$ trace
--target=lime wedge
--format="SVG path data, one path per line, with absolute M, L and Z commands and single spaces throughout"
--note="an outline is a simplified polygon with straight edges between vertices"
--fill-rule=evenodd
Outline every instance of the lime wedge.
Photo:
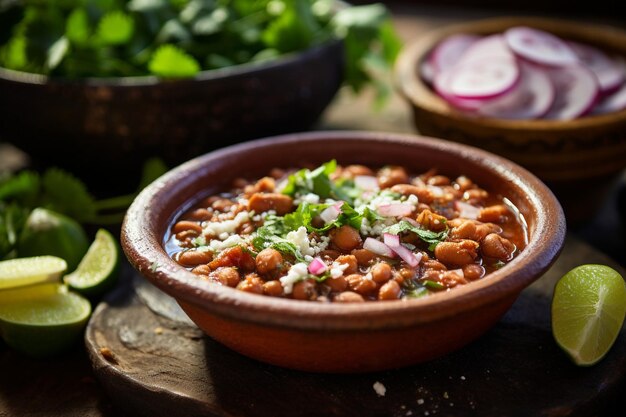
M 36 357 L 51 356 L 62 352 L 72 346 L 80 337 L 91 312 L 90 302 L 78 294 L 69 292 L 66 286 L 59 284 L 43 284 L 0 291 L 0 332 L 7 345 L 27 355 Z
M 50 282 L 60 282 L 61 275 L 66 271 L 67 267 L 66 261 L 60 258 L 52 256 L 38 256 L 40 257 L 21 258 L 4 261 L 0 261 L 0 290 L 22 286 Z
M 552 303 L 552 330 L 555 339 L 560 346 L 572 359 L 578 365 L 586 366 L 594 364 L 604 357 L 615 341 L 623 324 L 626 312 L 626 286 L 623 279 L 618 272 L 609 267 L 602 265 L 583 265 L 571 270 L 560 279 L 556 286 Z
M 104 229 L 99 229 L 94 240 L 87 252 L 74 272 L 65 276 L 64 281 L 74 290 L 82 294 L 90 297 L 100 295 L 114 286 L 119 271 L 120 263 L 120 256 L 117 242 L 109 232 Z

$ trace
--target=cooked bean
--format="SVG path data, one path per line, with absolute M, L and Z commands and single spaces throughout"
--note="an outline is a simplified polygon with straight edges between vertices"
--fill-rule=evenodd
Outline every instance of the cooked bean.
M 285 170 L 277 168 L 272 168 L 272 169 L 269 174 L 272 178 L 277 179 L 279 179 L 286 175 L 286 174 Z
M 484 190 L 476 188 L 475 189 L 471 189 L 464 192 L 463 197 L 466 200 L 471 204 L 481 203 L 488 198 L 488 193 Z
M 341 254 L 340 252 L 332 249 L 326 249 L 328 250 L 320 251 L 319 256 L 324 260 L 329 261 L 333 261 L 338 258 Z
M 380 262 L 371 267 L 370 271 L 373 281 L 380 283 L 384 283 L 390 280 L 392 276 L 392 270 L 390 265 L 384 262 Z
M 475 239 L 472 240 L 480 241 L 484 239 L 488 234 L 494 233 L 498 234 L 502 232 L 502 228 L 499 226 L 492 223 L 485 223 L 481 224 L 477 224 L 476 229 Z
M 457 226 L 453 227 L 450 233 L 450 237 L 454 239 L 463 239 L 478 240 L 476 237 L 476 225 L 473 221 L 469 220 L 464 220 Z
M 380 170 L 377 177 L 380 188 L 388 188 L 393 186 L 397 184 L 404 184 L 409 182 L 409 177 L 405 169 L 401 167 L 395 166 L 388 166 L 390 167 L 385 167 Z
M 247 275 L 244 280 L 240 282 L 236 287 L 239 290 L 251 293 L 258 294 L 263 294 L 263 282 L 257 274 L 252 273 Z
M 363 302 L 365 301 L 363 297 L 359 294 L 351 291 L 346 291 L 341 293 L 334 297 L 334 301 L 339 302 L 346 303 L 359 302 Z
M 193 230 L 186 230 L 176 234 L 176 239 L 182 242 L 185 242 L 190 241 L 198 236 L 197 232 Z
M 390 280 L 383 285 L 380 289 L 378 295 L 378 300 L 394 300 L 399 298 L 401 294 L 401 288 L 399 284 L 394 280 Z
M 504 238 L 495 233 L 491 233 L 484 238 L 482 242 L 481 248 L 484 255 L 493 258 L 503 261 L 511 260 L 516 249 L 515 245 L 507 239 Z
M 197 223 L 196 222 L 183 220 L 178 222 L 173 226 L 172 231 L 174 233 L 179 233 L 190 230 L 196 233 L 196 235 L 200 234 L 203 230 L 201 226 Z
M 447 219 L 442 216 L 432 212 L 429 210 L 425 210 L 419 214 L 416 220 L 420 225 L 427 229 L 438 232 L 447 229 Z
M 409 184 L 398 184 L 391 187 L 391 191 L 399 193 L 406 196 L 413 195 L 417 196 L 419 202 L 421 203 L 428 204 L 432 202 L 434 198 L 431 192 L 428 188 Z M 426 208 L 430 208 L 427 205 Z
M 510 213 L 508 207 L 504 205 L 495 205 L 484 208 L 480 210 L 477 219 L 482 222 L 500 223 L 506 221 L 507 217 Z
M 248 252 L 243 250 L 241 246 L 236 246 L 227 249 L 220 253 L 218 257 L 209 263 L 209 267 L 213 270 L 215 270 L 219 267 L 228 266 L 232 266 L 237 267 L 243 271 L 253 271 L 256 265 L 253 257 Z
M 342 255 L 337 258 L 336 261 L 337 262 L 341 264 L 348 265 L 348 266 L 344 271 L 344 275 L 349 275 L 358 272 L 358 263 L 356 257 L 353 255 Z
M 271 248 L 267 248 L 260 251 L 257 255 L 255 260 L 257 271 L 262 274 L 270 273 L 282 267 L 283 258 L 280 252 Z
M 190 220 L 195 221 L 204 221 L 209 220 L 212 216 L 211 212 L 205 208 L 199 208 L 194 210 L 187 215 L 185 217 Z
M 401 268 L 398 272 L 401 277 L 402 277 L 404 281 L 408 280 L 412 280 L 416 276 L 416 272 L 414 269 L 410 268 Z
M 459 190 L 464 192 L 465 191 L 469 189 L 474 185 L 473 183 L 468 177 L 464 176 L 459 176 L 455 181 L 456 185 Z
M 345 277 L 348 283 L 348 287 L 352 290 L 360 294 L 364 295 L 372 293 L 377 287 L 377 284 L 371 279 L 366 279 L 363 275 L 357 274 L 352 274 Z
M 318 296 L 317 286 L 315 280 L 311 279 L 306 279 L 295 284 L 293 288 L 293 298 L 301 300 L 315 300 Z
M 449 178 L 445 176 L 441 175 L 435 175 L 427 179 L 427 184 L 437 186 L 442 186 L 449 185 L 451 182 Z
M 349 165 L 344 168 L 342 173 L 344 177 L 353 178 L 357 176 L 374 176 L 375 174 L 372 169 L 363 165 L 352 164 L 354 165 Z
M 270 193 L 274 191 L 275 187 L 275 179 L 270 177 L 263 177 L 255 183 L 254 187 L 254 191 L 257 192 L 266 192 Z
M 232 287 L 236 287 L 240 281 L 240 277 L 239 273 L 236 268 L 232 267 L 220 267 L 211 274 L 217 278 L 222 285 Z
M 236 204 L 232 201 L 228 199 L 221 198 L 212 203 L 211 207 L 215 210 L 222 212 L 226 212 L 230 210 L 232 206 Z
M 439 283 L 443 285 L 447 288 L 452 288 L 458 285 L 462 285 L 467 284 L 468 281 L 462 276 L 456 272 L 452 271 L 445 271 L 447 272 L 442 272 L 439 278 Z
M 283 288 L 279 280 L 272 280 L 268 281 L 263 284 L 263 292 L 265 295 L 274 296 L 279 296 L 283 294 Z
M 206 264 L 211 261 L 212 257 L 212 252 L 207 251 L 193 250 L 188 250 L 183 252 L 179 253 L 178 258 L 178 262 L 185 266 L 196 266 L 202 264 Z
M 265 212 L 273 209 L 279 215 L 284 215 L 292 211 L 293 206 L 293 202 L 292 198 L 286 195 L 275 193 L 255 193 L 250 198 L 248 202 L 248 209 L 259 213 Z
M 445 265 L 438 261 L 433 259 L 434 260 L 429 260 L 424 262 L 423 265 L 425 270 L 431 270 L 444 271 L 448 269 Z
M 195 267 L 191 270 L 191 272 L 197 275 L 209 275 L 211 271 L 211 269 L 206 264 L 202 264 Z
M 331 229 L 330 236 L 331 242 L 341 250 L 344 251 L 350 251 L 360 246 L 362 242 L 361 238 L 358 231 L 352 227 L 348 225 L 344 225 L 340 227 L 332 230 Z
M 329 278 L 323 282 L 327 285 L 328 285 L 333 292 L 339 292 L 343 291 L 347 288 L 348 284 L 345 277 L 341 276 L 337 278 Z
M 467 280 L 472 281 L 476 280 L 482 277 L 486 272 L 484 267 L 480 265 L 476 264 L 470 264 L 463 266 L 462 271 L 463 269 L 464 276 Z
M 471 240 L 461 240 L 457 242 L 442 242 L 437 245 L 435 249 L 435 257 L 447 266 L 462 266 L 473 262 L 476 257 L 478 256 L 477 251 L 479 244 Z
M 365 266 L 369 265 L 371 261 L 375 258 L 376 255 L 372 252 L 366 249 L 355 249 L 350 253 L 356 257 L 358 265 L 361 266 Z

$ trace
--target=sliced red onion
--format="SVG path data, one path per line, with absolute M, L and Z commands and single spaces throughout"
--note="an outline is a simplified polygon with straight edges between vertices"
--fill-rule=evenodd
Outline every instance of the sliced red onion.
M 355 185 L 361 189 L 367 191 L 374 191 L 379 189 L 378 179 L 376 177 L 372 176 L 361 175 L 357 175 L 354 179 Z
M 595 106 L 593 110 L 593 114 L 601 114 L 613 112 L 622 110 L 626 109 L 626 84 L 624 84 L 619 90 L 606 97 Z
M 419 225 L 416 220 L 413 219 L 408 217 L 402 217 L 404 218 L 400 219 L 408 222 L 412 225 L 416 227 L 419 227 Z
M 432 85 L 436 73 L 435 69 L 433 65 L 430 61 L 429 59 L 423 61 L 419 68 L 420 74 L 423 80 L 428 84 Z
M 626 75 L 621 64 L 615 60 L 612 59 L 602 51 L 594 47 L 588 45 L 584 45 L 576 42 L 567 42 L 575 53 L 583 65 L 592 71 L 597 78 L 600 89 L 602 93 L 609 93 L 618 89 L 623 83 Z
M 324 273 L 328 268 L 321 258 L 317 257 L 313 259 L 313 261 L 309 264 L 308 269 L 309 273 L 313 274 L 314 275 L 318 275 Z
M 480 209 L 474 206 L 464 202 L 456 201 L 455 206 L 459 213 L 459 217 L 462 218 L 476 220 L 479 214 Z
M 453 35 L 448 37 L 436 46 L 430 55 L 429 62 L 432 66 L 435 73 L 448 70 L 458 63 L 460 59 L 467 50 L 472 45 L 480 39 L 479 36 L 467 34 L 461 34 L 457 35 Z
M 555 94 L 554 87 L 548 75 L 542 70 L 537 67 L 527 64 L 522 63 L 520 66 L 522 72 L 521 79 L 517 86 L 512 90 L 506 94 L 491 100 L 485 101 L 482 106 L 478 108 L 477 113 L 485 116 L 506 119 L 535 119 L 541 117 L 548 112 L 554 102 Z
M 370 237 L 369 237 L 364 241 L 363 248 L 372 252 L 378 255 L 387 257 L 391 258 L 395 257 L 395 253 L 390 247 L 386 245 L 382 242 Z
M 435 78 L 434 86 L 439 93 L 445 96 L 452 96 L 462 99 L 487 99 L 499 96 L 511 90 L 516 84 L 520 77 L 520 70 L 514 58 L 502 56 L 494 56 L 483 59 L 475 59 L 460 63 L 449 70 L 438 73 Z
M 383 204 L 378 206 L 376 212 L 382 216 L 389 217 L 407 216 L 411 214 L 414 210 L 414 206 L 409 204 L 399 203 L 393 203 L 389 204 Z
M 505 39 L 509 47 L 519 56 L 541 65 L 558 66 L 570 65 L 578 62 L 578 58 L 575 52 L 564 41 L 549 33 L 539 30 L 527 27 L 514 27 L 507 30 L 504 34 Z
M 590 70 L 581 65 L 570 65 L 570 66 L 551 69 L 547 72 L 551 80 L 555 87 L 556 94 L 554 103 L 548 112 L 544 117 L 547 119 L 560 120 L 570 120 L 586 114 L 594 107 L 599 95 L 599 90 L 596 78 Z
M 500 57 L 514 59 L 515 56 L 507 44 L 504 38 L 501 34 L 496 34 L 481 38 L 471 45 L 460 58 L 457 64 L 463 64 L 474 61 L 478 61 L 488 59 L 492 57 Z
M 326 224 L 330 223 L 334 221 L 338 218 L 341 213 L 341 209 L 339 208 L 335 205 L 331 205 L 325 209 L 320 213 L 320 217 L 325 223 Z
M 400 239 L 398 235 L 396 235 L 388 233 L 383 233 L 383 238 L 384 244 L 392 248 L 400 246 Z

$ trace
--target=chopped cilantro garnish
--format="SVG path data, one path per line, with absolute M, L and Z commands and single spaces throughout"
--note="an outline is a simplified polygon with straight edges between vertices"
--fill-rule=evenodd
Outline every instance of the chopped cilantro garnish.
M 422 281 L 424 286 L 430 289 L 436 290 L 440 290 L 445 289 L 445 286 L 435 281 L 428 280 L 424 280 Z

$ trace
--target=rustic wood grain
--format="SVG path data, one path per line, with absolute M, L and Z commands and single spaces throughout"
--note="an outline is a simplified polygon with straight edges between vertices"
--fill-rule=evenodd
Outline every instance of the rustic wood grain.
M 136 292 L 122 287 L 97 309 L 86 332 L 87 346 L 98 380 L 114 402 L 134 415 L 151 416 L 185 415 L 234 416 L 373 416 L 450 415 L 513 416 L 517 415 L 588 416 L 606 412 L 624 385 L 626 369 L 626 329 L 622 332 L 608 356 L 595 367 L 581 368 L 573 365 L 552 339 L 550 328 L 550 305 L 552 290 L 557 279 L 583 259 L 587 262 L 610 263 L 607 258 L 573 237 L 569 237 L 562 256 L 544 277 L 523 293 L 506 316 L 486 335 L 460 351 L 428 363 L 399 370 L 359 375 L 325 375 L 292 371 L 260 363 L 233 352 L 207 337 L 192 325 L 156 314 L 142 303 Z M 386 387 L 386 396 L 378 396 L 372 386 L 378 381 Z M 170 299 L 162 294 L 164 307 L 160 314 L 171 315 Z M 145 285 L 138 276 L 139 292 L 145 294 Z M 113 355 L 102 356 L 102 348 L 107 348 Z M 153 297 L 150 302 L 154 308 L 157 303 Z

